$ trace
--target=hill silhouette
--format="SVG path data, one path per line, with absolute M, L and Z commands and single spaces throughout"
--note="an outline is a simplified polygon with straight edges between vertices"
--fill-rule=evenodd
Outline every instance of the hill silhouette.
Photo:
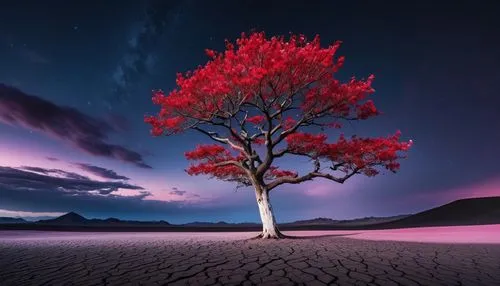
M 37 222 L 40 223 L 46 223 L 59 224 L 74 225 L 83 224 L 87 222 L 88 220 L 82 216 L 74 212 L 70 212 L 68 213 L 56 218 L 47 220 L 41 220 Z
M 462 199 L 412 215 L 404 215 L 388 217 L 370 217 L 348 220 L 335 220 L 328 218 L 317 218 L 309 220 L 303 220 L 287 223 L 280 223 L 279 227 L 283 230 L 330 230 L 379 229 L 436 226 L 447 226 L 493 224 L 500 224 L 500 197 Z M 139 221 L 121 220 L 117 218 L 97 219 L 88 219 L 74 212 L 70 212 L 57 218 L 35 222 L 15 223 L 5 223 L 0 220 L 0 229 L 29 229 L 52 230 L 123 231 L 252 231 L 261 229 L 261 224 L 248 222 L 242 223 L 228 223 L 223 221 L 215 222 L 195 222 L 183 224 L 171 224 L 165 221 Z
M 408 214 L 406 215 L 401 215 L 386 217 L 368 217 L 360 218 L 345 220 L 335 220 L 333 219 L 320 217 L 318 218 L 307 220 L 302 220 L 296 221 L 289 223 L 285 223 L 282 225 L 342 225 L 373 225 L 386 222 L 395 221 L 407 217 L 412 216 Z
M 476 198 L 462 199 L 428 210 L 394 221 L 384 224 L 385 226 L 396 227 L 413 227 L 436 226 L 478 225 L 481 224 L 500 224 L 500 197 L 485 197 L 481 198 Z
M 11 223 L 27 223 L 27 221 L 22 218 L 6 217 L 0 217 L 0 224 L 6 223 L 4 224 Z
M 37 224 L 52 225 L 60 225 L 83 226 L 116 226 L 139 225 L 171 225 L 165 221 L 139 221 L 121 220 L 116 218 L 98 219 L 88 219 L 77 213 L 73 212 L 70 212 L 59 217 L 53 219 L 43 220 L 36 222 Z

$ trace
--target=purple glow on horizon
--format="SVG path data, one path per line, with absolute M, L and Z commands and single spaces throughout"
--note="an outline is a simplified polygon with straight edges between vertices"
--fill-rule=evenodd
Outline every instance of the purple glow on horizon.
M 363 240 L 386 241 L 418 242 L 423 243 L 472 244 L 500 244 L 500 224 L 494 225 L 462 226 L 412 228 L 388 230 L 324 231 L 285 231 L 284 234 L 301 237 L 310 237 L 332 235 L 342 238 L 347 238 Z M 188 240 L 208 240 L 229 241 L 252 238 L 257 232 L 143 232 L 137 233 L 125 232 L 121 233 L 111 232 L 96 233 L 82 232 L 58 232 L 36 231 L 0 231 L 0 240 L 31 240 L 40 240 L 47 244 L 50 241 L 73 240 L 95 240 L 104 242 L 110 240 L 166 239 L 179 241 Z
M 461 199 L 483 197 L 489 197 L 500 196 L 500 177 L 492 179 L 465 186 L 453 188 L 436 192 L 431 194 L 427 193 L 423 194 L 415 194 L 414 197 L 416 199 L 421 199 L 427 201 L 450 202 L 454 200 Z

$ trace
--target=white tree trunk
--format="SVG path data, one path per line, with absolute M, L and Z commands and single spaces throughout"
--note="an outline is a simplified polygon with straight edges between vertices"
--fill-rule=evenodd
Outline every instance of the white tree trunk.
M 263 225 L 263 229 L 262 233 L 257 237 L 261 238 L 283 238 L 283 236 L 278 229 L 269 198 L 269 193 L 265 190 L 260 192 L 256 189 L 256 194 L 261 220 Z

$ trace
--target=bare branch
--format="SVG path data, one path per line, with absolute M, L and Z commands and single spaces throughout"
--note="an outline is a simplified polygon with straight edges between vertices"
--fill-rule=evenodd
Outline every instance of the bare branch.
M 343 183 L 355 174 L 358 173 L 359 169 L 355 169 L 351 172 L 342 177 L 336 177 L 330 174 L 317 171 L 316 170 L 305 175 L 298 177 L 283 177 L 279 178 L 268 184 L 267 183 L 266 189 L 271 190 L 283 184 L 298 184 L 303 182 L 312 180 L 315 178 L 323 178 L 339 183 Z
M 263 162 L 258 167 L 256 172 L 256 176 L 261 177 L 262 177 L 267 170 L 268 170 L 272 163 L 274 158 L 273 155 L 273 147 L 272 137 L 270 132 L 265 132 L 266 157 L 265 158 Z M 268 128 L 269 131 L 273 128 L 273 124 L 272 119 L 267 111 L 264 113 L 267 120 Z
M 204 130 L 201 128 L 197 126 L 191 128 L 209 136 L 212 140 L 213 140 L 217 142 L 227 144 L 231 146 L 233 148 L 240 151 L 245 153 L 245 149 L 240 146 L 237 145 L 227 138 L 219 137 L 217 133 L 215 132 L 211 132 Z
M 229 161 L 225 161 L 215 164 L 215 166 L 220 167 L 230 165 L 234 165 L 242 168 L 245 169 L 241 163 L 237 161 L 233 160 L 227 160 Z

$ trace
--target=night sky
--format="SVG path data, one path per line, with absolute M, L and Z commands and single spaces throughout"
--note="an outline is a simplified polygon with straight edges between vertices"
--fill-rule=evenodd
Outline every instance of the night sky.
M 46 217 L 74 211 L 90 218 L 118 217 L 123 219 L 164 220 L 174 223 L 194 221 L 260 222 L 254 191 L 249 188 L 235 189 L 235 185 L 202 177 L 190 177 L 183 170 L 189 165 L 183 154 L 198 144 L 210 142 L 201 134 L 187 133 L 179 136 L 155 138 L 150 136 L 150 126 L 143 122 L 144 114 L 155 114 L 159 108 L 151 103 L 151 89 L 174 89 L 176 72 L 184 72 L 206 62 L 205 48 L 223 50 L 225 38 L 232 40 L 253 29 L 266 32 L 268 36 L 302 32 L 310 38 L 319 33 L 324 46 L 341 39 L 343 44 L 337 55 L 346 55 L 346 64 L 339 74 L 340 79 L 376 75 L 374 102 L 384 114 L 376 118 L 345 126 L 345 133 L 366 136 L 386 136 L 400 129 L 404 140 L 412 139 L 414 143 L 398 174 L 384 172 L 375 178 L 355 177 L 342 184 L 319 179 L 299 185 L 284 185 L 270 195 L 278 222 L 321 217 L 340 219 L 413 213 L 461 198 L 500 195 L 500 22 L 498 1 L 455 1 L 454 5 L 441 1 L 53 1 L 6 0 L 0 3 L 0 216 Z M 288 160 L 288 167 L 303 171 L 310 166 L 302 161 Z

